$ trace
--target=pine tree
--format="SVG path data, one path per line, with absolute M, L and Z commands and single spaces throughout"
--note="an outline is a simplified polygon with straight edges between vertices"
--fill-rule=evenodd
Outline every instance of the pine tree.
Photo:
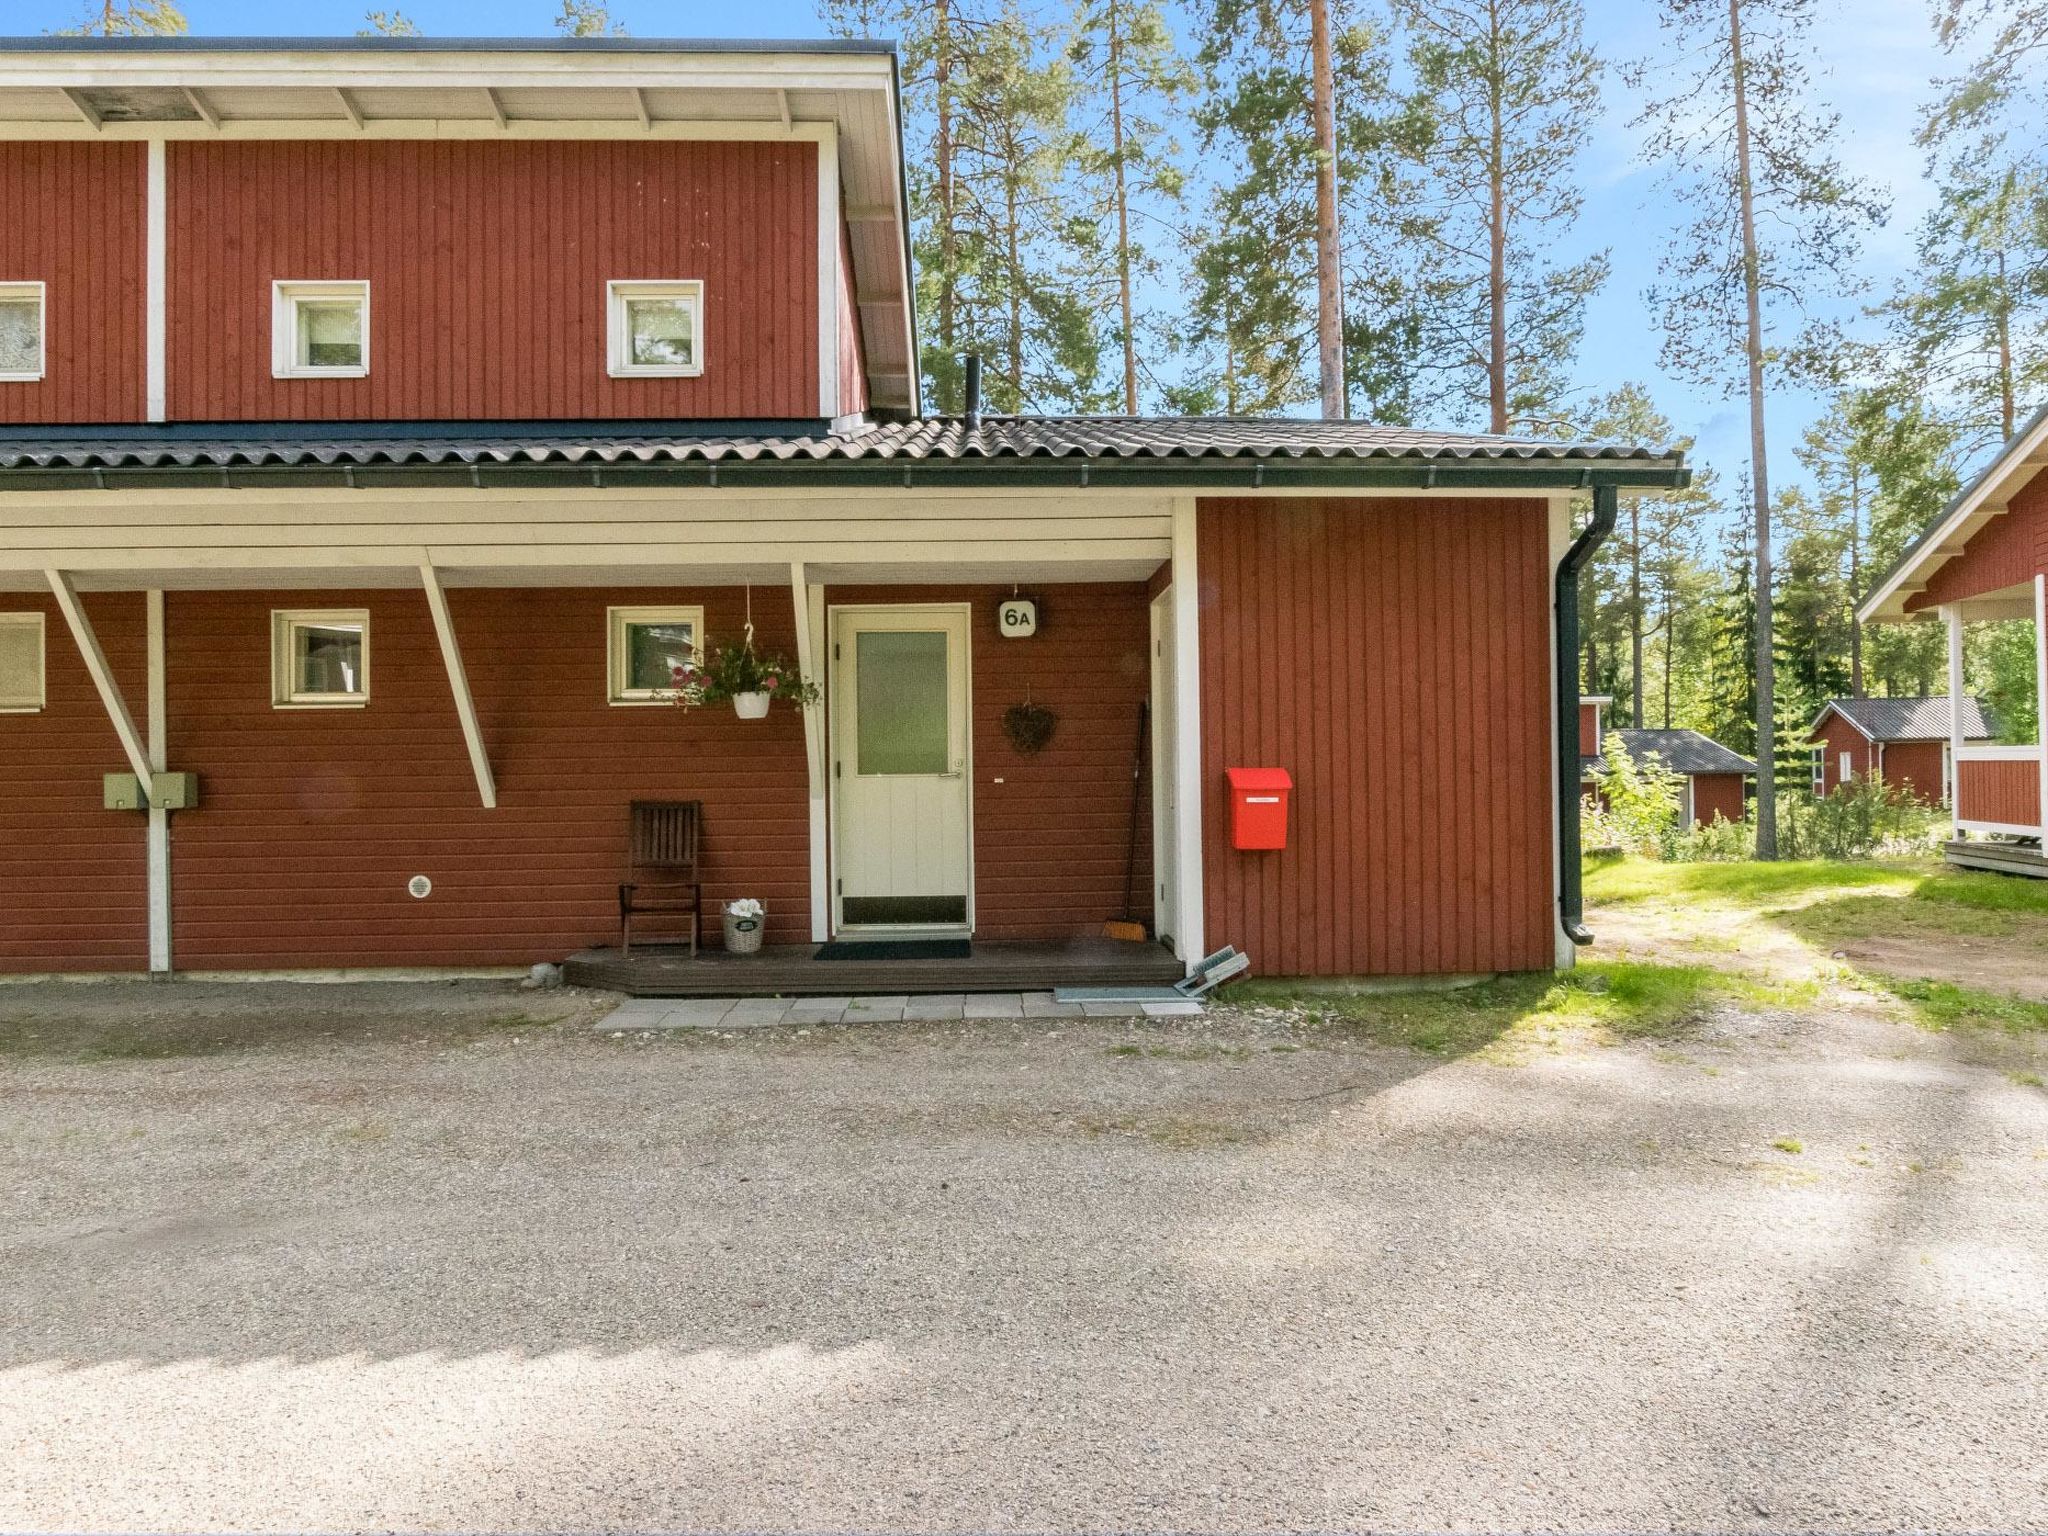
M 1582 208 L 1576 171 L 1599 107 L 1600 61 L 1584 43 L 1581 0 L 1393 0 L 1408 40 L 1408 61 L 1429 108 L 1429 135 L 1420 157 L 1416 198 L 1403 209 L 1407 233 L 1423 247 L 1421 359 L 1449 373 L 1454 397 L 1493 432 L 1558 431 L 1564 424 L 1570 361 L 1581 338 L 1586 303 L 1608 274 L 1604 252 L 1565 262 L 1557 252 Z
M 1839 548 L 1846 621 L 1848 694 L 1860 698 L 1866 694 L 1863 660 L 1863 626 L 1855 611 L 1866 595 L 1869 512 L 1877 488 L 1867 445 L 1857 429 L 1857 395 L 1837 396 L 1826 415 L 1808 425 L 1796 454 L 1814 482 L 1817 497 L 1810 515 L 1829 531 Z
M 1754 566 L 1746 531 L 1739 520 L 1726 524 L 1719 555 L 1719 580 L 1710 603 L 1706 634 L 1707 646 L 1703 661 L 1705 734 L 1744 754 L 1755 751 L 1758 719 L 1756 649 L 1757 635 Z
M 420 27 L 400 11 L 368 11 L 365 16 L 367 27 L 358 31 L 357 36 L 417 37 L 422 35 Z
M 99 0 L 76 26 L 62 30 L 65 35 L 111 37 L 130 36 L 174 36 L 187 34 L 188 22 L 181 7 L 173 0 Z
M 1877 196 L 1843 172 L 1831 149 L 1838 119 L 1808 111 L 1804 48 L 1816 0 L 1659 0 L 1661 24 L 1678 42 L 1660 76 L 1669 81 L 1669 93 L 1647 105 L 1637 121 L 1650 125 L 1649 156 L 1670 166 L 1674 189 L 1693 216 L 1664 259 L 1649 300 L 1662 311 L 1666 362 L 1682 373 L 1747 394 L 1757 620 L 1758 858 L 1777 857 L 1773 754 L 1775 720 L 1771 609 L 1773 555 L 1765 406 L 1769 385 L 1788 378 L 1826 378 L 1833 372 L 1840 336 L 1805 310 L 1804 294 L 1854 292 L 1859 228 L 1884 216 Z M 1803 318 L 1803 332 L 1789 344 L 1774 338 L 1771 321 Z M 1644 83 L 1653 71 L 1640 64 L 1630 72 L 1631 83 Z
M 1135 291 L 1138 281 L 1156 276 L 1159 266 L 1134 224 L 1171 230 L 1184 184 L 1178 145 L 1163 123 L 1195 83 L 1156 0 L 1083 0 L 1074 19 L 1074 38 L 1069 50 L 1077 91 L 1094 116 L 1078 138 L 1079 170 L 1096 184 L 1094 215 L 1103 231 L 1099 241 L 1111 253 L 1122 364 L 1122 409 L 1133 416 L 1140 412 L 1140 363 Z
M 623 24 L 613 21 L 603 0 L 561 0 L 561 11 L 553 23 L 557 31 L 570 38 L 590 38 L 606 36 L 624 37 L 628 34 Z

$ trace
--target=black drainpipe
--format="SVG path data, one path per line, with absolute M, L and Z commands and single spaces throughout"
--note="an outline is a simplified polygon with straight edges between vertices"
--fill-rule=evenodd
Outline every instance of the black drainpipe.
M 1580 839 L 1581 791 L 1581 756 L 1579 748 L 1579 578 L 1590 559 L 1617 524 L 1619 491 L 1612 487 L 1594 487 L 1592 520 L 1569 548 L 1557 570 L 1555 592 L 1560 917 L 1565 932 L 1575 945 L 1589 945 L 1594 935 L 1584 926 Z

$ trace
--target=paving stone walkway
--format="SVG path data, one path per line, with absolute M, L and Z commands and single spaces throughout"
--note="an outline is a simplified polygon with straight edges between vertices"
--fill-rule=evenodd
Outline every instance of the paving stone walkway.
M 726 1029 L 794 1024 L 849 1024 L 875 1022 L 1199 1015 L 1203 1009 L 1197 1001 L 1059 1003 L 1051 992 L 720 999 L 630 999 L 594 1025 L 600 1031 L 687 1029 Z

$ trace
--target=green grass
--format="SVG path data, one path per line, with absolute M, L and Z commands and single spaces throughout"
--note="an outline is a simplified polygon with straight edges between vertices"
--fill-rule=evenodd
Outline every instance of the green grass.
M 1772 1140 L 1771 1145 L 1775 1150 L 1794 1155 L 1802 1154 L 1804 1150 L 1803 1142 L 1797 1138 L 1787 1137 L 1780 1137 Z
M 1915 900 L 1982 911 L 2037 915 L 2048 919 L 2048 881 L 1969 871 L 1943 870 L 1923 878 L 1911 892 Z
M 1402 1046 L 1440 1056 L 1467 1055 L 1503 1041 L 1536 1042 L 1566 1031 L 1589 1032 L 1607 1039 L 1646 1038 L 1678 1033 L 1717 1003 L 1734 1002 L 1765 1006 L 1794 1006 L 1810 1000 L 1815 988 L 1770 986 L 1712 967 L 1595 960 L 1559 976 L 1512 976 L 1465 988 L 1398 993 L 1371 992 L 1348 995 L 1321 990 L 1305 992 L 1282 982 L 1248 982 L 1229 990 L 1231 1004 L 1273 1004 L 1301 1009 L 1319 1023 L 1352 1031 L 1378 1043 Z
M 1932 1031 L 1967 1030 L 1999 1031 L 2010 1035 L 2048 1034 L 2048 1005 L 1947 982 L 1894 978 L 1877 978 L 1880 985 L 1904 1002 L 1920 1025 Z
M 1587 859 L 1584 886 L 1587 902 L 1598 906 L 1655 900 L 1728 906 L 1762 906 L 1815 892 L 1884 888 L 1904 893 L 1931 875 L 1927 866 L 1895 863 L 1852 863 L 1828 861 L 1663 863 L 1634 857 Z

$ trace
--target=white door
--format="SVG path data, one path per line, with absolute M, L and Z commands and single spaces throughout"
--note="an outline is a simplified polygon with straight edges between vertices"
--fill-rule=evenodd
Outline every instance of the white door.
M 1162 941 L 1177 939 L 1177 775 L 1175 771 L 1176 730 L 1173 595 L 1169 589 L 1151 603 L 1152 674 L 1151 679 L 1151 740 L 1154 868 L 1155 872 L 1155 932 Z
M 965 931 L 971 926 L 969 647 L 969 610 L 964 604 L 834 608 L 831 682 L 837 928 Z

